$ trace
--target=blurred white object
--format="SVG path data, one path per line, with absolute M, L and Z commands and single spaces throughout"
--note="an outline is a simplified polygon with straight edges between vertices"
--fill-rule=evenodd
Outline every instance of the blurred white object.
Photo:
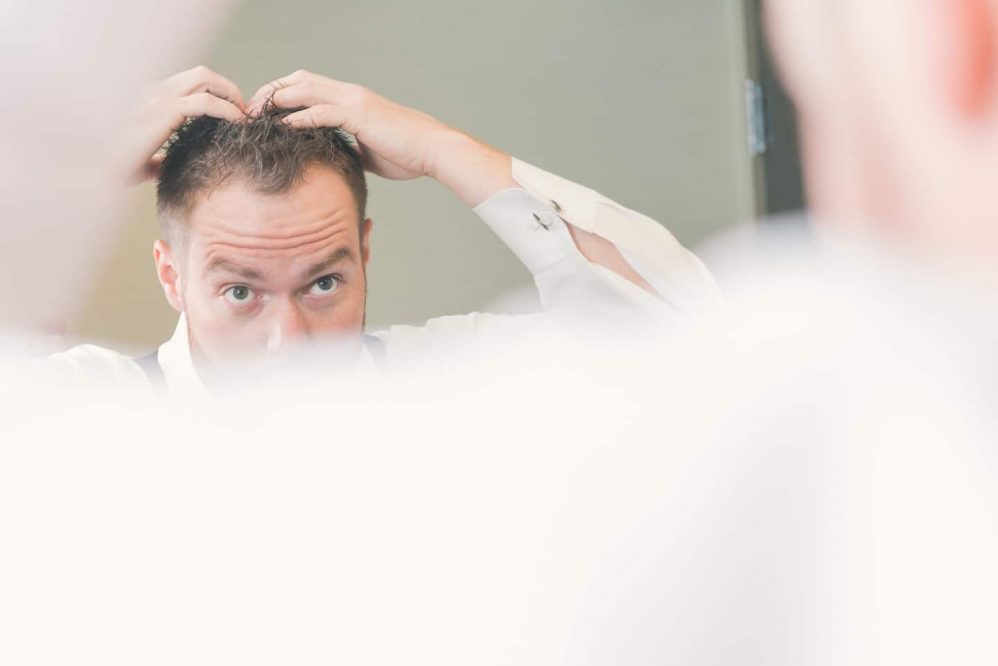
M 993 664 L 998 587 L 994 473 L 995 291 L 988 280 L 941 275 L 868 241 L 824 240 L 814 251 L 793 243 L 764 246 L 747 266 L 725 249 L 718 264 L 732 267 L 733 307 L 684 337 L 641 348 L 586 351 L 583 364 L 570 348 L 543 348 L 443 382 L 417 373 L 393 383 L 264 382 L 241 394 L 191 409 L 149 402 L 133 392 L 64 389 L 10 368 L 0 378 L 0 535 L 0 660 L 4 663 L 244 663 L 267 662 L 601 664 Z M 848 2 L 849 9 L 910 7 L 910 3 Z M 15 200 L 52 214 L 61 210 L 43 198 Z M 74 286 L 58 261 L 49 286 Z M 11 227 L 6 218 L 3 233 L 41 233 L 46 227 Z
M 0 556 L 5 662 L 61 663 L 66 660 L 264 663 L 279 659 L 365 663 L 682 664 L 994 663 L 990 632 L 996 618 L 995 530 L 993 370 L 980 368 L 998 328 L 990 296 L 972 294 L 871 245 L 829 241 L 818 249 L 790 243 L 763 244 L 747 264 L 725 249 L 721 258 L 741 285 L 730 310 L 658 345 L 598 350 L 542 347 L 447 377 L 413 372 L 392 382 L 264 380 L 242 392 L 191 408 L 147 403 L 134 393 L 55 391 L 23 381 L 8 386 L 0 465 L 0 529 L 9 543 Z
M 123 181 L 116 164 L 120 141 L 139 88 L 199 56 L 232 4 L 231 0 L 182 0 L 171 3 L 117 0 L 28 2 L 21 0 L 7 0 L 0 10 L 0 69 L 6 102 L 0 110 L 0 182 L 4 183 L 0 206 L 0 326 L 35 335 L 57 331 L 82 296 L 117 226 L 113 222 L 124 195 L 115 184 Z

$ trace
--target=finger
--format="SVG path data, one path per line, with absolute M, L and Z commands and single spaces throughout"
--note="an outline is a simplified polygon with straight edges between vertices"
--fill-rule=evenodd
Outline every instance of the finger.
M 253 111 L 258 111 L 263 105 L 277 90 L 299 83 L 307 78 L 308 73 L 303 70 L 298 70 L 288 75 L 274 80 L 265 84 L 258 89 L 250 99 L 246 107 Z
M 376 173 L 390 169 L 393 165 L 380 157 L 376 154 L 369 150 L 365 149 L 361 143 L 357 141 L 356 150 L 361 159 L 361 163 L 365 171 Z
M 407 180 L 416 178 L 421 176 L 421 173 L 400 166 L 392 162 L 381 157 L 372 151 L 365 149 L 363 145 L 358 142 L 356 148 L 361 158 L 361 162 L 364 170 L 376 174 L 385 178 L 396 180 Z
M 201 92 L 208 92 L 231 103 L 241 109 L 245 109 L 245 103 L 240 90 L 232 81 L 208 68 L 203 66 L 198 66 L 167 79 L 168 88 L 173 95 L 179 97 Z
M 273 93 L 277 88 L 278 82 L 272 82 L 260 87 L 251 97 L 247 103 L 247 111 L 249 115 L 256 115 L 262 107 L 266 101 Z
M 239 122 L 245 119 L 245 113 L 231 102 L 207 92 L 199 92 L 180 98 L 178 109 L 181 114 L 189 118 L 203 116 L 208 116 L 233 122 Z
M 287 124 L 296 128 L 319 127 L 340 127 L 351 133 L 356 133 L 352 129 L 348 110 L 343 107 L 327 104 L 320 104 L 290 114 L 282 120 Z
M 313 75 L 294 82 L 283 81 L 281 85 L 272 88 L 269 97 L 274 105 L 280 108 L 291 108 L 324 104 L 333 104 L 349 102 L 360 90 L 359 86 Z
M 336 98 L 331 92 L 325 91 L 323 86 L 314 82 L 305 82 L 278 89 L 274 92 L 271 98 L 273 104 L 277 107 L 286 109 L 300 107 L 308 107 L 336 103 Z

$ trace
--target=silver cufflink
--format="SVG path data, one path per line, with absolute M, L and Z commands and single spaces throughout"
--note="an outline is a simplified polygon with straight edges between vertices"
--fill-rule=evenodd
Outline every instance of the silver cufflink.
M 542 229 L 549 230 L 554 221 L 545 221 L 538 213 L 532 213 L 535 222 L 532 229 L 537 230 Z

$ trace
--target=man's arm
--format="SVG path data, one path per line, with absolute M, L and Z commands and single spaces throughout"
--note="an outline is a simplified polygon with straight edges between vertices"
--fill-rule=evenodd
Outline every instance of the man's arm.
M 484 218 L 536 275 L 565 257 L 553 234 L 536 244 L 544 235 L 531 237 L 523 231 L 531 227 L 548 232 L 566 229 L 571 251 L 577 251 L 590 263 L 606 269 L 648 293 L 675 305 L 671 295 L 662 293 L 664 287 L 672 292 L 675 280 L 659 279 L 663 260 L 678 259 L 683 266 L 670 266 L 666 272 L 687 274 L 692 266 L 695 275 L 685 282 L 704 282 L 703 293 L 708 300 L 715 294 L 714 283 L 701 264 L 662 227 L 622 207 L 604 208 L 612 203 L 589 190 L 519 162 L 508 155 L 419 111 L 396 104 L 358 85 L 337 81 L 301 70 L 261 87 L 246 106 L 251 116 L 268 103 L 284 108 L 304 107 L 284 120 L 294 126 L 339 126 L 356 137 L 367 170 L 392 180 L 429 176 L 441 182 Z M 515 190 L 530 196 L 535 205 L 514 196 L 504 194 Z M 609 227 L 626 227 L 624 233 L 604 233 Z M 545 173 L 553 188 L 535 175 Z M 667 251 L 663 258 L 648 250 Z M 698 298 L 679 297 L 679 301 L 689 302 Z M 633 264 L 639 260 L 644 271 Z M 561 202 L 552 194 L 557 190 Z
M 475 208 L 495 194 L 507 189 L 522 187 L 513 176 L 513 159 L 508 155 L 463 133 L 448 128 L 451 134 L 443 138 L 430 175 L 453 191 L 470 207 Z M 591 262 L 609 269 L 654 295 L 655 290 L 640 274 L 631 267 L 613 244 L 606 239 L 577 227 L 567 219 L 569 233 L 575 245 L 585 258 Z

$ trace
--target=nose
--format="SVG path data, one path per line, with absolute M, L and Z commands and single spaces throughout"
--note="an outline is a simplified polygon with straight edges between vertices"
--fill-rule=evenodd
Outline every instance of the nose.
M 292 302 L 284 302 L 278 307 L 270 326 L 266 347 L 268 352 L 280 351 L 288 348 L 308 337 L 308 332 L 307 320 L 296 303 Z

